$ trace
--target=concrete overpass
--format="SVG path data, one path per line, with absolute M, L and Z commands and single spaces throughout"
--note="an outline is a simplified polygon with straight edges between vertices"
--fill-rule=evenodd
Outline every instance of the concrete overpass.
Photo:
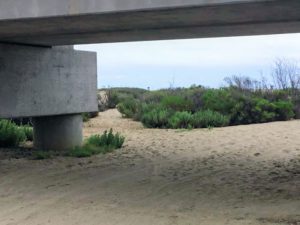
M 300 32 L 300 1 L 296 0 L 37 0 L 0 0 L 0 41 L 7 43 L 16 43 L 47 46 L 92 43 L 170 39 L 228 36 L 288 33 Z
M 47 149 L 61 149 L 80 145 L 82 139 L 80 113 L 97 110 L 96 91 L 96 55 L 92 53 L 76 51 L 71 47 L 53 47 L 55 46 L 94 43 L 172 39 L 270 34 L 295 33 L 300 31 L 300 0 L 294 0 L 9 0 L 0 0 L 0 100 L 1 104 L 0 117 L 4 118 L 17 117 L 34 117 L 35 141 L 36 147 Z

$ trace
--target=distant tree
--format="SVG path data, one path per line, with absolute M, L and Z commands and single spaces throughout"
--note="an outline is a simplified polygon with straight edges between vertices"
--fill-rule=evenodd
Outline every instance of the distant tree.
M 289 60 L 284 58 L 279 58 L 274 61 L 272 75 L 275 88 L 284 90 L 291 89 L 293 93 L 297 91 L 300 87 L 300 69 L 297 62 L 293 60 Z

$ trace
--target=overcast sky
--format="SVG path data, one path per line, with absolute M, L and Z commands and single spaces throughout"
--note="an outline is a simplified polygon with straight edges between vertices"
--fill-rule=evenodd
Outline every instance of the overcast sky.
M 96 51 L 98 55 L 98 87 L 135 87 L 156 89 L 169 87 L 171 85 L 178 87 L 187 87 L 193 84 L 215 87 L 222 85 L 224 77 L 234 75 L 241 75 L 259 78 L 263 75 L 269 78 L 273 61 L 277 58 L 283 58 L 300 61 L 300 34 L 290 34 L 288 35 L 275 35 L 263 36 L 241 37 L 198 39 L 165 41 L 139 42 L 107 44 L 97 44 L 76 46 L 76 49 Z

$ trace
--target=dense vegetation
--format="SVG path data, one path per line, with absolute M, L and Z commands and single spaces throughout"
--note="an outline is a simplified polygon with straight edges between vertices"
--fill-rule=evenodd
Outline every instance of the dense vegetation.
M 242 90 L 235 87 L 229 87 L 217 89 L 211 89 L 200 87 L 193 87 L 189 88 L 183 88 L 171 90 L 164 90 L 149 92 L 137 98 L 129 98 L 119 103 L 117 107 L 124 117 L 132 118 L 143 123 L 146 127 L 153 128 L 195 128 L 218 127 L 233 125 L 259 123 L 291 119 L 295 117 L 297 109 L 297 103 L 296 99 L 291 99 L 289 91 L 277 90 L 268 91 L 256 90 Z
M 28 157 L 33 159 L 40 160 L 46 159 L 58 156 L 83 157 L 89 157 L 93 155 L 100 154 L 105 154 L 113 151 L 116 149 L 120 149 L 123 145 L 126 138 L 119 133 L 114 133 L 112 129 L 106 131 L 102 134 L 93 135 L 86 139 L 83 145 L 76 147 L 72 149 L 68 149 L 63 151 L 45 151 L 42 149 L 26 149 L 20 145 L 26 141 L 33 141 L 33 129 L 27 125 L 25 126 L 19 126 L 9 120 L 0 120 L 0 147 L 9 149 L 9 151 L 3 151 L 11 157 L 14 157 L 18 158 L 23 157 Z
M 9 120 L 3 120 L 0 120 L 0 147 L 15 147 L 19 146 L 22 142 L 28 141 L 32 141 L 33 139 L 33 129 L 30 127 L 26 125 L 27 126 L 19 126 L 17 125 L 13 122 Z
M 155 91 L 151 91 L 136 89 L 111 89 L 109 95 L 114 96 L 112 105 L 116 105 L 118 109 L 124 117 L 140 121 L 147 127 L 152 128 L 196 128 L 219 127 L 233 125 L 260 123 L 289 120 L 295 118 L 300 118 L 300 77 L 296 66 L 282 60 L 277 60 L 275 64 L 272 83 L 268 83 L 264 77 L 261 81 L 254 80 L 247 77 L 235 76 L 225 79 L 227 85 L 217 89 L 208 88 L 194 85 L 189 88 L 173 88 Z
M 101 135 L 93 135 L 87 139 L 85 141 L 84 145 L 80 147 L 77 147 L 73 149 L 67 154 L 68 156 L 79 157 L 88 157 L 97 154 L 103 154 L 111 152 L 116 149 L 121 149 L 126 138 L 117 133 L 114 134 L 112 129 L 108 130 L 110 131 L 106 131 Z

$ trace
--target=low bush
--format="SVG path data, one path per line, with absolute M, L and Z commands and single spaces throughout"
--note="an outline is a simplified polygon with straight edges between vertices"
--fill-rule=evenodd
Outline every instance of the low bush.
M 156 108 L 152 110 L 144 113 L 141 119 L 141 120 L 144 125 L 145 126 L 149 128 L 167 128 L 168 126 L 168 121 L 171 114 L 169 110 L 160 108 Z
M 251 84 L 250 79 L 246 79 L 236 80 L 242 82 L 240 87 L 233 85 L 226 87 L 217 89 L 213 89 L 195 86 L 187 88 L 164 89 L 152 92 L 148 91 L 137 98 L 132 98 L 128 100 L 123 100 L 119 105 L 118 109 L 125 117 L 132 118 L 143 123 L 145 127 L 154 128 L 182 128 L 199 127 L 216 126 L 235 125 L 270 122 L 281 120 L 288 120 L 294 118 L 300 118 L 300 98 L 292 95 L 290 90 L 279 90 L 256 88 L 257 87 L 264 87 L 263 85 L 257 86 L 256 83 Z M 193 122 L 189 122 L 191 114 L 195 118 Z M 214 124 L 214 120 L 219 121 Z
M 193 127 L 198 128 L 220 127 L 226 126 L 229 125 L 229 117 L 227 116 L 225 116 L 217 112 L 209 110 L 204 110 L 198 112 L 193 115 L 192 122 Z
M 277 120 L 283 120 L 281 121 L 289 120 L 295 117 L 294 109 L 295 110 L 296 110 L 292 102 L 291 101 L 287 101 L 279 100 L 281 101 L 274 102 L 275 108 L 277 115 Z
M 143 101 L 147 104 L 153 104 L 160 103 L 162 100 L 166 95 L 166 93 L 165 92 L 160 90 L 161 91 L 154 91 L 145 93 L 143 97 Z
M 253 98 L 252 101 L 252 113 L 251 117 L 253 118 L 252 123 L 261 123 L 270 122 L 276 120 L 276 116 L 275 105 L 271 102 L 266 99 L 260 98 Z
M 139 107 L 137 100 L 136 100 L 132 98 L 129 98 L 125 100 L 117 105 L 117 108 L 118 110 L 122 115 L 123 116 L 127 118 L 132 118 L 137 114 Z
M 54 155 L 54 153 L 50 151 L 35 151 L 34 153 L 33 151 L 32 158 L 34 160 L 43 160 L 52 158 Z
M 125 138 L 118 133 L 114 134 L 112 129 L 109 130 L 111 131 L 106 131 L 101 135 L 93 135 L 86 140 L 86 144 L 89 145 L 91 145 L 97 147 L 110 147 L 116 149 L 117 149 L 121 148 L 125 140 Z
M 19 127 L 14 123 L 8 120 L 0 120 L 0 147 L 15 147 L 19 146 L 22 142 L 26 141 L 26 135 L 23 129 Z
M 193 115 L 189 112 L 183 111 L 185 112 L 176 112 L 168 121 L 168 127 L 172 128 L 173 129 L 181 129 L 181 128 L 185 129 L 192 128 Z
M 234 91 L 230 89 L 208 89 L 203 93 L 202 98 L 203 105 L 202 110 L 210 110 L 222 113 L 223 114 L 228 114 L 236 102 L 236 97 L 232 96 Z
M 24 131 L 26 138 L 27 141 L 33 141 L 33 127 L 32 127 L 28 125 L 24 125 L 20 127 Z
M 122 136 L 118 133 L 114 134 L 112 129 L 109 130 L 111 131 L 106 131 L 101 135 L 93 135 L 86 140 L 83 146 L 72 149 L 68 154 L 69 156 L 76 157 L 89 157 L 96 154 L 104 154 L 110 152 L 111 152 L 116 149 L 120 149 L 123 145 L 126 138 Z
M 106 102 L 108 109 L 111 109 L 116 107 L 120 100 L 119 97 L 118 92 L 112 89 L 106 91 L 107 102 Z
M 169 95 L 171 96 L 167 96 L 162 99 L 161 104 L 164 108 L 175 111 L 191 111 L 192 109 L 192 103 L 190 100 L 186 99 L 182 98 L 184 97 L 173 95 Z
M 104 152 L 103 148 L 96 147 L 91 145 L 82 145 L 84 146 L 79 146 L 74 148 L 69 152 L 68 152 L 67 156 L 81 158 L 90 157 L 94 155 L 99 154 L 103 152 Z

